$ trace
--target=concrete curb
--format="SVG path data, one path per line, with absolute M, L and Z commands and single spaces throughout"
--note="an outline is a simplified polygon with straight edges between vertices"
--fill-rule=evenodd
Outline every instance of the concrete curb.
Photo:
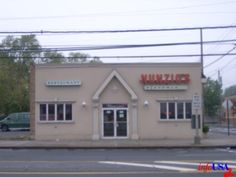
M 4 147 L 0 147 L 0 149 L 33 149 L 66 149 L 86 149 L 90 150 L 95 149 L 208 149 L 221 148 L 225 148 L 236 149 L 236 146 L 211 146 L 213 147 L 207 146 L 189 147 L 185 146 L 181 147 L 178 146 L 178 147 L 171 146 L 173 147 L 144 147 L 146 146 L 140 147 L 85 147 L 87 146 L 81 147 L 57 147 L 49 146 L 51 147 L 34 146 L 29 147 L 29 146 L 14 147 L 10 146 L 6 146 Z
M 218 148 L 225 148 L 236 149 L 236 143 L 215 144 L 209 144 L 203 143 L 198 145 L 187 143 L 180 143 L 180 142 L 175 144 L 174 142 L 156 143 L 152 141 L 140 142 L 131 142 L 127 144 L 114 142 L 105 144 L 102 142 L 95 142 L 91 141 L 85 142 L 76 142 L 70 141 L 66 142 L 64 141 L 60 142 L 56 141 L 0 141 L 0 149 L 173 149 L 180 148 L 178 149 L 189 148 L 187 149 L 194 148 L 203 148 L 207 149 Z

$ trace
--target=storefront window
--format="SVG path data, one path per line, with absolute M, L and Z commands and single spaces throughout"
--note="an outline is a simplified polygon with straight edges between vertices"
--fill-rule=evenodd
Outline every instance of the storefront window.
M 62 121 L 64 117 L 64 113 L 63 104 L 57 104 L 57 119 L 58 121 Z
M 160 103 L 160 108 L 161 112 L 160 110 L 161 113 L 160 118 L 163 119 L 167 119 L 167 104 L 165 103 Z
M 46 121 L 46 117 L 47 119 L 46 114 L 47 114 L 46 111 L 46 104 L 41 104 L 40 107 L 40 121 Z
M 185 103 L 186 115 L 186 119 L 191 119 L 192 115 L 192 106 L 190 102 L 189 103 Z
M 72 104 L 58 103 L 60 104 L 51 104 L 53 103 L 48 104 L 44 103 L 46 104 L 40 104 L 40 113 L 39 117 L 40 121 L 51 121 L 49 122 L 57 121 L 61 121 L 59 122 L 66 121 L 72 121 Z
M 169 105 L 169 112 L 168 110 L 169 118 L 170 119 L 175 119 L 175 103 L 169 103 L 168 107 Z
M 184 117 L 184 104 L 182 103 L 177 103 L 177 118 L 179 119 L 183 119 Z
M 163 120 L 172 120 L 191 119 L 192 113 L 192 111 L 191 102 L 181 102 L 177 101 L 179 102 L 161 102 L 160 105 L 160 119 Z
M 72 104 L 66 104 L 66 119 L 64 119 L 68 121 L 72 120 Z
M 49 104 L 48 107 L 48 120 L 50 121 L 54 121 L 55 119 L 55 104 Z

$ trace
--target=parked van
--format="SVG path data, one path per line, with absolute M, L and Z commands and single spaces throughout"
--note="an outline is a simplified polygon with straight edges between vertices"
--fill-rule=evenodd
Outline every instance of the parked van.
M 29 112 L 22 112 L 20 113 L 14 113 L 10 114 L 2 120 L 0 122 L 0 127 L 2 131 L 7 131 L 15 129 L 29 129 L 30 127 L 30 121 Z

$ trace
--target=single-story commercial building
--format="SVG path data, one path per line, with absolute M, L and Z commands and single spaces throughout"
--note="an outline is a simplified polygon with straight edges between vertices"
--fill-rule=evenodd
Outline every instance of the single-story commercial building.
M 192 104 L 193 94 L 202 95 L 201 70 L 201 63 L 122 63 L 116 64 L 94 63 L 92 64 L 39 64 L 32 67 L 31 72 L 30 90 L 31 104 L 31 131 L 36 140 L 55 140 L 59 139 L 88 140 L 115 139 L 119 140 L 124 139 L 139 140 L 171 138 L 169 139 L 186 138 L 193 138 L 195 134 L 195 130 L 191 128 L 191 118 L 193 113 Z M 198 110 L 200 115 L 203 110 Z

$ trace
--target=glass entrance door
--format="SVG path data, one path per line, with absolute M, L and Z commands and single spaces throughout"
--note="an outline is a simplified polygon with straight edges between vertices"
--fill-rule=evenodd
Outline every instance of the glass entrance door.
M 117 109 L 116 112 L 116 135 L 119 137 L 126 137 L 127 135 L 127 110 L 125 109 Z
M 108 110 L 103 110 L 103 130 L 104 128 L 103 133 L 104 137 L 114 137 L 115 134 L 114 129 L 115 131 L 114 126 L 115 126 L 114 111 L 113 109 L 106 109 Z
M 111 108 L 103 108 L 103 137 L 109 137 L 113 138 L 126 137 L 128 136 L 128 129 L 127 124 L 128 120 L 127 111 L 129 109 L 125 108 L 113 107 Z

